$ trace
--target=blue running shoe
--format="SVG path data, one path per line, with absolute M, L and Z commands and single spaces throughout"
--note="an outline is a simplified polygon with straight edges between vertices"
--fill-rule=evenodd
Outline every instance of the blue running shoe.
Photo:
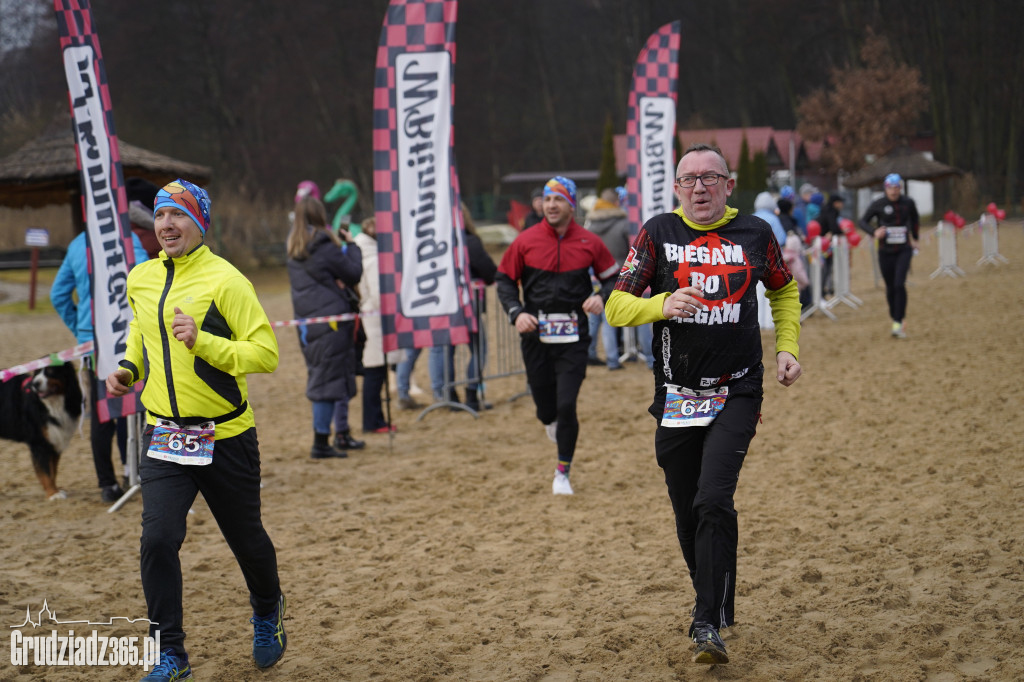
M 142 678 L 142 682 L 175 682 L 194 679 L 192 673 L 187 654 L 183 652 L 179 653 L 168 647 L 160 653 L 159 663 L 146 677 Z
M 253 616 L 250 620 L 254 627 L 253 650 L 253 657 L 257 666 L 262 669 L 272 666 L 280 659 L 284 652 L 287 644 L 287 638 L 283 623 L 286 606 L 286 601 L 283 593 L 274 612 L 265 617 Z

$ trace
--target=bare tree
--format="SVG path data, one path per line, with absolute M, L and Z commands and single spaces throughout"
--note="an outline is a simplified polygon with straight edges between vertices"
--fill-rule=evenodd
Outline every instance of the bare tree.
M 866 154 L 883 154 L 904 139 L 915 134 L 921 114 L 927 110 L 929 89 L 923 84 L 919 69 L 898 62 L 893 55 L 887 39 L 869 32 L 860 52 L 863 65 L 833 70 L 830 78 L 832 90 L 819 89 L 802 99 L 798 106 L 798 131 L 810 141 L 827 140 L 828 144 L 823 152 L 823 159 L 831 170 L 854 170 L 864 165 Z

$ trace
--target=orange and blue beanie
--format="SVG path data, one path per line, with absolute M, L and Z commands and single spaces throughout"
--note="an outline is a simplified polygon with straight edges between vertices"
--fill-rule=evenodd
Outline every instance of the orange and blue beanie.
M 185 211 L 198 227 L 204 236 L 210 225 L 210 212 L 211 202 L 206 191 L 190 182 L 179 178 L 165 186 L 157 192 L 154 202 L 154 217 L 157 210 L 164 206 L 171 206 Z
M 576 186 L 573 181 L 563 176 L 555 176 L 547 182 L 544 188 L 543 193 L 545 197 L 552 194 L 555 194 L 563 197 L 575 208 L 577 204 L 576 197 Z

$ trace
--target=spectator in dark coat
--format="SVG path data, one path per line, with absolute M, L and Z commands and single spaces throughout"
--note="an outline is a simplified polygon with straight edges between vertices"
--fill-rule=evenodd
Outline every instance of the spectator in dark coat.
M 834 193 L 830 195 L 828 203 L 824 205 L 818 218 L 821 228 L 821 233 L 823 238 L 827 236 L 830 238 L 830 246 L 823 254 L 822 286 L 824 294 L 829 295 L 834 294 L 833 275 L 833 255 L 831 247 L 831 242 L 843 234 L 839 225 L 844 199 L 841 194 Z
M 356 288 L 362 275 L 361 251 L 344 229 L 333 235 L 328 223 L 323 202 L 312 196 L 306 196 L 295 205 L 295 216 L 287 239 L 288 269 L 295 318 L 301 319 L 357 313 L 359 300 Z M 313 405 L 314 444 L 310 456 L 316 459 L 348 456 L 345 450 L 337 449 L 338 444 L 350 449 L 364 446 L 363 442 L 352 439 L 347 423 L 347 403 L 355 394 L 355 379 L 354 320 L 344 320 L 301 325 L 298 334 L 308 372 L 306 395 Z M 335 448 L 329 442 L 332 417 L 335 417 L 336 435 Z M 339 428 L 335 407 L 338 402 L 343 403 L 343 422 Z
M 129 219 L 132 232 L 138 237 L 149 259 L 156 258 L 160 251 L 161 247 L 154 231 L 154 200 L 159 188 L 154 184 L 142 178 L 136 177 L 131 177 L 126 180 L 126 192 L 129 205 Z
M 541 222 L 544 218 L 542 209 L 543 201 L 543 187 L 532 190 L 531 196 L 531 212 L 525 217 L 522 230 L 524 230 Z

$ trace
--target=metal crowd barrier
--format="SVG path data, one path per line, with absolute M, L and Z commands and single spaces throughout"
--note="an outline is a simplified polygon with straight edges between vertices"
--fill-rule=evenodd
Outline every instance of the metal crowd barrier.
M 479 419 L 479 413 L 464 403 L 449 400 L 452 389 L 478 383 L 477 397 L 481 405 L 486 401 L 486 382 L 521 375 L 525 379 L 526 372 L 520 348 L 520 336 L 514 326 L 509 323 L 498 298 L 495 287 L 472 283 L 473 303 L 480 331 L 470 343 L 457 345 L 452 368 L 452 359 L 447 349 L 443 356 L 444 380 L 442 391 L 443 399 L 426 406 L 418 415 L 416 421 L 420 421 L 433 410 L 444 408 L 466 412 Z M 478 364 L 479 377 L 468 377 L 467 370 L 470 354 L 474 349 L 483 362 Z M 509 402 L 530 394 L 527 384 L 522 391 L 510 397 Z M 471 348 L 474 340 L 477 348 Z

